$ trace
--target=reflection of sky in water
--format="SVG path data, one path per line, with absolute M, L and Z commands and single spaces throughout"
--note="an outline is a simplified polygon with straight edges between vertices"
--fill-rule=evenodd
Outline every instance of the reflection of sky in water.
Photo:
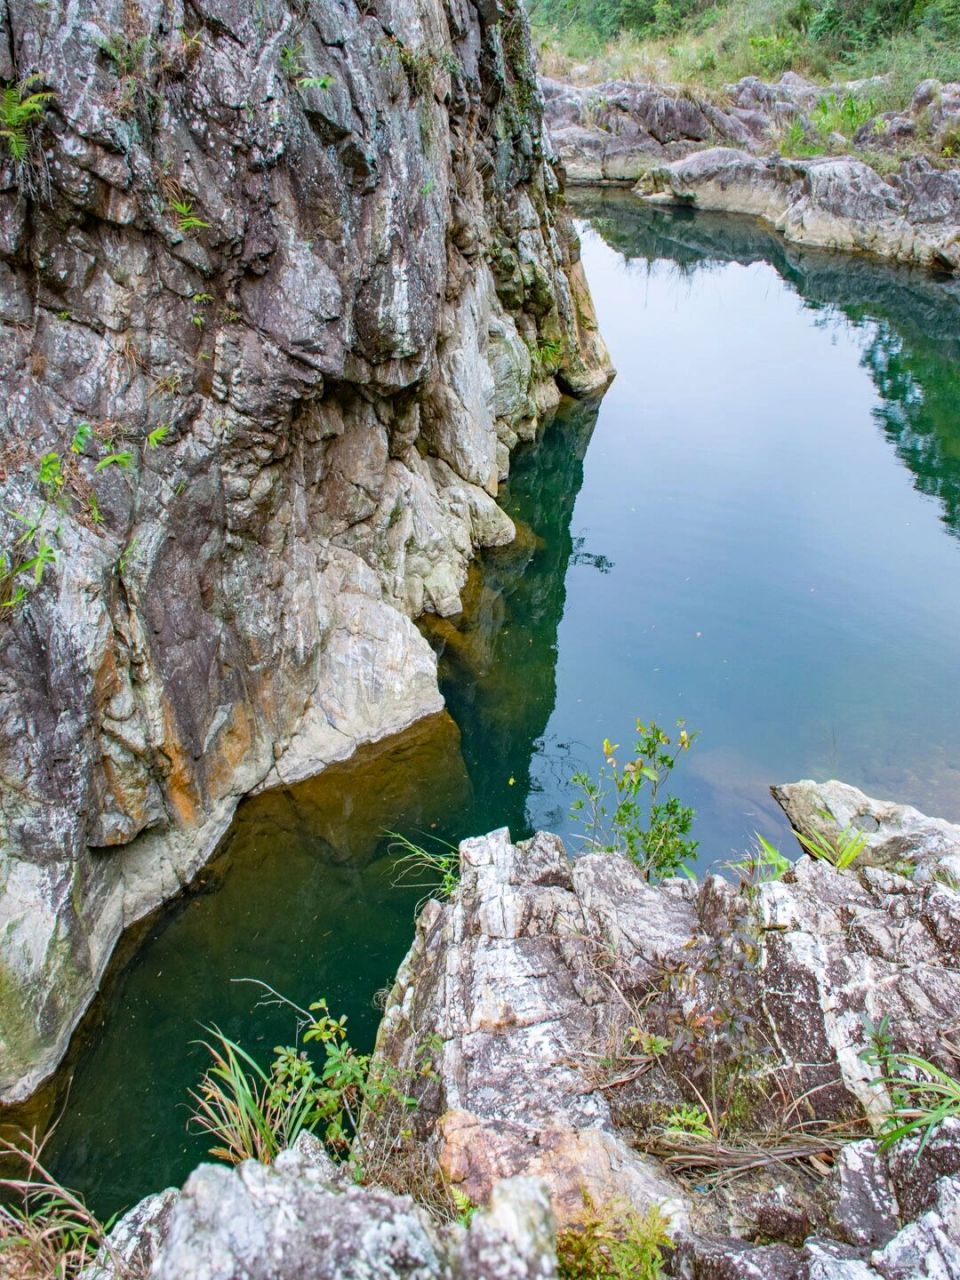
M 56 1171 L 108 1213 L 186 1175 L 204 1149 L 184 1134 L 187 1092 L 203 1062 L 194 1042 L 202 1022 L 217 1022 L 264 1059 L 291 1030 L 286 1013 L 260 1010 L 239 977 L 262 978 L 301 1003 L 325 994 L 363 1048 L 371 1045 L 378 1016 L 373 1002 L 409 945 L 418 890 L 395 889 L 382 831 L 457 839 L 507 824 L 517 837 L 540 825 L 569 834 L 570 775 L 596 768 L 604 735 L 627 746 L 637 714 L 669 726 L 680 715 L 703 734 L 677 776 L 678 791 L 695 808 L 705 864 L 746 846 L 755 828 L 791 846 L 766 789 L 773 781 L 834 777 L 960 820 L 960 708 L 956 673 L 960 628 L 960 545 L 948 535 L 960 505 L 960 306 L 926 277 L 847 258 L 793 251 L 748 220 L 656 215 L 629 198 L 596 202 L 603 234 L 636 260 L 630 265 L 596 233 L 585 234 L 584 255 L 602 326 L 620 373 L 598 412 L 568 406 L 537 448 L 520 452 L 502 500 L 520 527 L 516 544 L 489 555 L 471 577 L 462 618 L 424 622 L 440 656 L 441 683 L 460 732 L 444 717 L 315 781 L 245 802 L 234 822 L 220 874 L 153 929 L 149 940 L 100 1006 L 101 1025 L 81 1062 L 54 1148 Z

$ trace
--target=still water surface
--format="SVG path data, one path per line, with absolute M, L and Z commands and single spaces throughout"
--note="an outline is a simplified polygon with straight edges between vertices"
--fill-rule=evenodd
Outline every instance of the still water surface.
M 219 858 L 196 891 L 163 919 L 105 997 L 54 1142 L 56 1171 L 106 1214 L 186 1175 L 206 1146 L 185 1132 L 187 1091 L 202 1070 L 201 1024 L 215 1022 L 265 1060 L 293 1028 L 282 1010 L 256 1008 L 256 990 L 234 979 L 258 977 L 303 1004 L 324 993 L 335 1011 L 348 1013 L 354 1043 L 369 1048 L 379 1016 L 375 1001 L 409 945 L 418 890 L 394 888 L 384 830 L 455 839 L 506 824 L 519 837 L 542 825 L 569 835 L 570 775 L 595 766 L 603 736 L 627 743 L 637 714 L 670 725 L 679 715 L 702 734 L 677 780 L 682 799 L 696 807 L 703 866 L 746 847 L 757 830 L 789 847 L 788 833 L 766 790 L 775 780 L 836 777 L 960 821 L 960 289 L 917 272 L 791 248 L 750 220 L 647 210 L 628 196 L 580 196 L 586 271 L 619 375 L 600 407 L 568 406 L 539 443 L 518 457 L 503 501 L 521 528 L 516 545 L 488 556 L 471 581 L 462 618 L 429 623 L 450 712 L 314 781 L 244 803 Z

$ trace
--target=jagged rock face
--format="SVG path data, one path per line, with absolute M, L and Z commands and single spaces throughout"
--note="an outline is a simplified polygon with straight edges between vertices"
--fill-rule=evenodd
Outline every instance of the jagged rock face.
M 376 1188 L 350 1187 L 315 1139 L 303 1134 L 293 1149 L 282 1153 L 270 1168 L 249 1160 L 235 1170 L 205 1164 L 193 1173 L 180 1193 L 169 1191 L 143 1201 L 119 1223 L 110 1236 L 112 1257 L 105 1253 L 85 1274 L 84 1280 L 119 1280 L 124 1265 L 153 1280 L 306 1280 L 552 1280 L 557 1275 L 553 1221 L 545 1186 L 532 1179 L 512 1179 L 497 1184 L 487 1210 L 474 1216 L 468 1228 L 439 1226 L 409 1198 Z
M 567 181 L 572 184 L 636 181 L 654 165 L 679 159 L 695 150 L 718 142 L 755 151 L 769 144 L 778 120 L 793 109 L 784 103 L 758 105 L 753 77 L 743 82 L 743 94 L 737 92 L 726 109 L 666 86 L 615 80 L 586 88 L 542 78 L 546 117 L 551 137 L 564 166 Z
M 454 612 L 474 548 L 509 541 L 514 528 L 494 500 L 512 448 L 564 391 L 595 391 L 611 376 L 545 143 L 524 18 L 514 0 L 310 0 L 109 1 L 11 0 L 0 12 L 0 77 L 52 93 L 18 164 L 3 147 L 0 165 L 0 491 L 3 544 L 14 567 L 56 552 L 35 587 L 31 568 L 3 580 L 4 600 L 26 593 L 0 620 L 0 1101 L 23 1099 L 54 1067 L 123 927 L 176 891 L 212 850 L 242 793 L 304 775 L 440 706 L 433 655 L 410 621 L 419 611 Z
M 481 1204 L 499 1178 L 529 1174 L 546 1179 L 559 1225 L 581 1222 L 605 1199 L 662 1208 L 677 1242 L 670 1273 L 690 1277 L 848 1277 L 954 1276 L 960 1251 L 960 1123 L 947 1121 L 921 1152 L 918 1139 L 881 1151 L 869 1133 L 890 1103 L 875 1066 L 860 1056 L 884 1017 L 897 1048 L 937 1061 L 960 1002 L 960 900 L 954 868 L 960 852 L 960 828 L 866 796 L 842 784 L 800 783 L 776 792 L 799 830 L 860 828 L 868 848 L 851 871 L 804 856 L 784 877 L 743 887 L 717 877 L 650 886 L 626 859 L 596 853 L 570 860 L 558 838 L 542 834 L 515 846 L 505 830 L 461 844 L 462 883 L 449 902 L 428 904 L 385 1011 L 377 1050 L 388 1061 L 412 1070 L 423 1043 L 430 1043 L 439 1076 L 423 1085 L 413 1128 L 449 1180 Z M 756 1134 L 785 1134 L 803 1113 L 807 1134 L 842 1125 L 852 1140 L 831 1154 L 832 1171 L 777 1161 L 704 1193 L 709 1167 L 682 1182 L 670 1169 L 670 1151 L 656 1137 L 672 1108 L 720 1097 L 729 1117 L 724 1144 L 757 1152 Z M 663 1034 L 670 1048 L 644 1060 L 640 1034 Z M 366 1117 L 360 1137 L 375 1150 L 380 1140 L 376 1117 Z M 760 1078 L 780 1083 L 767 1089 L 746 1083 L 760 1063 Z

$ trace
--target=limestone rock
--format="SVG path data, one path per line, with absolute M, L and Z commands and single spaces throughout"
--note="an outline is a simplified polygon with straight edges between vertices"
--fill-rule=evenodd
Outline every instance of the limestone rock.
M 922 158 L 909 163 L 896 180 L 887 181 L 861 160 L 840 156 L 808 160 L 760 159 L 746 152 L 727 148 L 713 148 L 649 171 L 642 193 L 653 202 L 683 204 L 713 210 L 750 213 L 766 219 L 791 242 L 828 248 L 863 251 L 921 265 L 955 269 L 960 265 L 957 242 L 960 231 L 960 171 L 941 173 Z

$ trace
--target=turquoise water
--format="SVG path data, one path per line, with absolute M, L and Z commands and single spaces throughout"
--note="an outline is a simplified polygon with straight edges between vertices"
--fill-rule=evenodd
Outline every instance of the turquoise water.
M 696 807 L 703 866 L 747 847 L 755 829 L 789 847 L 789 835 L 766 790 L 776 780 L 834 777 L 960 820 L 960 705 L 956 676 L 960 631 L 960 300 L 957 287 L 918 272 L 790 248 L 750 220 L 648 210 L 626 195 L 577 198 L 588 277 L 619 375 L 600 407 L 568 406 L 536 446 L 519 455 L 503 501 L 521 525 L 517 544 L 487 557 L 470 581 L 463 618 L 424 624 L 439 653 L 449 713 L 317 780 L 246 802 L 205 882 L 161 919 L 99 1006 L 54 1143 L 56 1171 L 106 1214 L 186 1175 L 205 1147 L 185 1132 L 187 1092 L 201 1071 L 200 1024 L 216 1022 L 264 1059 L 293 1028 L 282 1010 L 256 1008 L 257 991 L 237 978 L 261 978 L 302 1004 L 321 994 L 349 1018 L 355 1043 L 370 1046 L 378 1018 L 377 999 L 409 944 L 418 890 L 394 887 L 384 830 L 454 839 L 505 824 L 519 837 L 542 825 L 569 834 L 570 775 L 596 765 L 602 737 L 628 742 L 636 715 L 671 723 L 679 715 L 702 734 L 676 781 L 683 799 Z

